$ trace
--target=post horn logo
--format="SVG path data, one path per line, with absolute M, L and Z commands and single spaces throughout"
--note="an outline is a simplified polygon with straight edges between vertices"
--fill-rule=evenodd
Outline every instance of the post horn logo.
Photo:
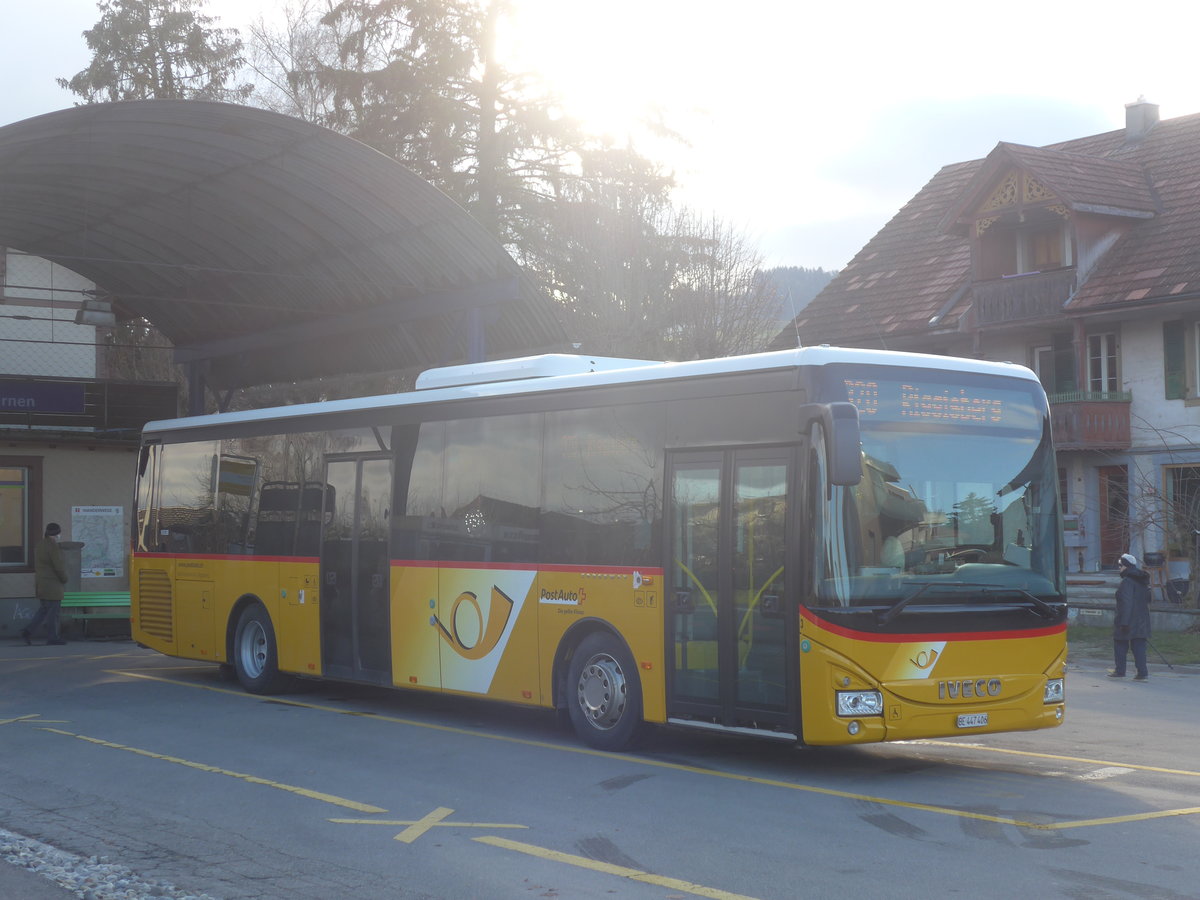
M 468 660 L 477 660 L 484 657 L 496 647 L 505 629 L 513 608 L 513 601 L 494 585 L 491 592 L 491 599 L 485 626 L 483 613 L 476 594 L 472 592 L 463 592 L 456 599 L 451 607 L 449 618 L 450 629 L 435 615 L 431 617 L 430 624 L 436 627 L 440 636 L 456 653 Z M 459 630 L 460 613 L 468 618 L 472 609 L 478 624 L 473 634 L 479 636 L 468 644 Z M 464 626 L 469 622 L 469 618 L 463 621 Z M 469 605 L 467 609 L 463 609 L 464 603 Z
M 916 654 L 915 658 L 910 658 L 910 663 L 919 669 L 923 670 L 932 667 L 939 655 L 937 649 L 922 650 Z

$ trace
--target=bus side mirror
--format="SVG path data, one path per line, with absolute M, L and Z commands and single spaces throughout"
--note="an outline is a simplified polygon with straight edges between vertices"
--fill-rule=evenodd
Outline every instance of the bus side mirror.
M 834 485 L 853 486 L 858 484 L 862 477 L 862 453 L 858 409 L 850 402 L 833 402 L 828 405 L 829 417 L 826 421 L 827 453 L 830 483 Z

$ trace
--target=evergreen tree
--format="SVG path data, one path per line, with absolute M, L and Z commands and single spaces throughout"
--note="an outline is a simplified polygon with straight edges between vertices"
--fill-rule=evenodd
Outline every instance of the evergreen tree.
M 668 193 L 671 179 L 630 149 L 596 146 L 582 150 L 580 174 L 555 183 L 553 197 L 531 208 L 528 223 L 539 232 L 519 249 L 518 261 L 542 283 L 559 305 L 567 334 L 585 353 L 642 358 L 664 358 L 664 340 L 672 316 L 667 304 L 678 266 L 671 240 L 667 237 L 672 215 Z
M 771 315 L 776 304 L 774 284 L 759 277 L 761 259 L 747 237 L 716 216 L 706 216 L 670 204 L 670 178 L 630 149 L 594 148 L 585 153 L 582 177 L 565 182 L 559 195 L 542 209 L 546 233 L 534 250 L 521 261 L 545 283 L 561 306 L 567 334 L 586 352 L 602 355 L 678 360 L 715 357 L 762 350 L 777 329 Z
M 214 27 L 215 19 L 200 12 L 206 0 L 100 0 L 97 7 L 102 15 L 94 27 L 82 33 L 93 56 L 89 66 L 69 79 L 58 79 L 59 85 L 82 97 L 86 103 L 157 98 L 244 101 L 253 89 L 250 84 L 235 84 L 238 71 L 242 64 L 241 43 L 235 30 Z
M 533 219 L 566 179 L 578 176 L 579 157 L 588 140 L 574 121 L 562 113 L 558 100 L 529 76 L 510 72 L 498 61 L 494 48 L 496 30 L 507 9 L 507 0 L 330 0 L 323 10 L 308 0 L 292 10 L 286 34 L 256 31 L 257 57 L 267 63 L 259 73 L 275 88 L 268 93 L 273 108 L 308 111 L 315 121 L 360 140 L 402 162 L 464 206 L 510 249 L 517 251 L 541 228 Z

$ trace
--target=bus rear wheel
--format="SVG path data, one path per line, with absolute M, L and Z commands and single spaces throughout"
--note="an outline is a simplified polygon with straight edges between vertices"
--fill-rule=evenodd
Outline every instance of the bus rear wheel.
M 574 729 L 583 742 L 596 749 L 611 751 L 627 749 L 635 744 L 643 729 L 640 681 L 634 661 L 622 642 L 608 633 L 596 632 L 586 637 L 575 650 L 568 669 L 567 686 L 567 705 Z
M 284 689 L 289 681 L 288 677 L 279 672 L 276 638 L 269 614 L 262 605 L 255 603 L 245 608 L 240 615 L 235 632 L 233 648 L 233 664 L 238 680 L 248 692 L 258 694 L 276 693 Z

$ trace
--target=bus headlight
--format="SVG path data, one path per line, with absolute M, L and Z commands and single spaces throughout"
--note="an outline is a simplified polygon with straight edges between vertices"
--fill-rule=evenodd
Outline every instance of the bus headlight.
M 883 703 L 881 691 L 837 691 L 836 695 L 837 715 L 848 717 L 883 715 Z
M 1064 679 L 1058 678 L 1048 680 L 1045 686 L 1043 699 L 1045 704 L 1060 703 L 1064 702 Z

